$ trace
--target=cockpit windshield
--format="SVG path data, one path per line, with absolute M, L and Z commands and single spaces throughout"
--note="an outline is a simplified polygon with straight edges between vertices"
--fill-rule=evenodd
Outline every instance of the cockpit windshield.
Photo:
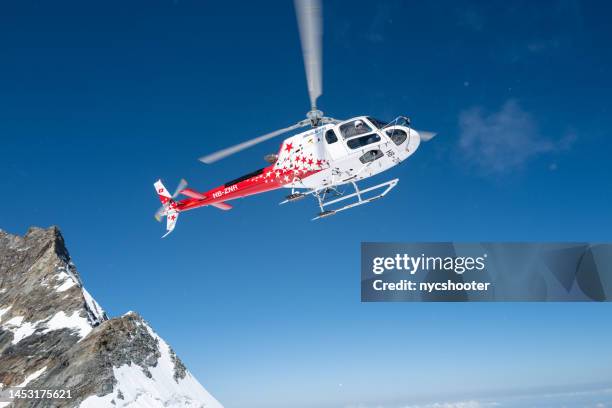
M 386 126 L 388 122 L 383 121 L 372 117 L 368 117 L 368 120 L 376 127 L 380 129 Z
M 383 121 L 379 119 L 371 117 L 367 117 L 372 124 L 379 129 L 382 129 L 386 127 L 395 126 L 401 126 L 410 127 L 410 121 L 408 117 L 403 116 L 399 116 L 390 122 Z

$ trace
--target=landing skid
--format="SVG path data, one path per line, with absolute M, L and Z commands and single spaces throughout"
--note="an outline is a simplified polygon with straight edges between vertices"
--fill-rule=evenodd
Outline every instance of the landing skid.
M 326 196 L 318 191 L 313 192 L 313 194 L 317 199 L 321 212 L 313 220 L 330 216 L 342 211 L 362 205 L 383 197 L 398 184 L 399 179 L 394 179 L 362 190 L 361 190 L 355 182 L 350 182 L 353 186 L 356 192 L 346 195 L 342 195 L 338 198 L 329 201 L 325 201 Z M 355 202 L 336 209 L 326 210 L 325 208 L 332 205 L 355 197 L 358 199 Z M 374 190 L 385 189 L 379 194 L 368 198 L 364 198 L 363 195 Z
M 294 192 L 293 192 L 285 198 L 287 199 L 285 200 L 278 204 L 285 204 L 285 203 L 298 201 L 306 197 L 308 193 Z
M 366 204 L 375 200 L 383 197 L 398 184 L 399 179 L 395 179 L 361 190 L 356 183 L 352 181 L 350 182 L 356 192 L 346 195 L 338 191 L 336 187 L 327 187 L 317 190 L 311 190 L 303 193 L 292 190 L 292 193 L 283 201 L 280 204 L 296 201 L 302 199 L 308 195 L 312 195 L 317 199 L 319 207 L 321 211 L 313 220 L 328 217 L 342 211 L 361 205 Z M 330 206 L 356 197 L 356 201 L 336 209 L 325 209 Z M 364 198 L 364 194 L 384 188 L 381 193 L 368 198 Z M 331 195 L 333 199 L 329 199 Z

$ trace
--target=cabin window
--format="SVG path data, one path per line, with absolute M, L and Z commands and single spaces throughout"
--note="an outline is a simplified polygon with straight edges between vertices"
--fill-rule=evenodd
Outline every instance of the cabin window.
M 406 141 L 407 137 L 407 136 L 406 132 L 400 129 L 391 129 L 386 132 L 387 134 L 396 145 L 400 145 Z
M 375 133 L 372 133 L 367 135 L 351 139 L 347 141 L 348 148 L 355 149 L 380 141 L 381 139 L 379 135 Z
M 338 141 L 338 139 L 333 129 L 331 129 L 327 131 L 325 135 L 325 138 L 328 144 L 332 144 Z
M 382 157 L 383 155 L 382 151 L 380 150 L 370 150 L 361 156 L 359 159 L 363 164 L 374 161 Z
M 364 121 L 359 119 L 344 124 L 340 126 L 340 131 L 344 139 L 363 134 L 371 132 L 372 131 L 371 127 Z

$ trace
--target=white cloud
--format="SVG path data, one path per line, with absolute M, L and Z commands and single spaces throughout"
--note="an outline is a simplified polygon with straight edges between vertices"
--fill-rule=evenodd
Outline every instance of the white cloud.
M 516 100 L 507 100 L 499 111 L 487 114 L 479 107 L 469 109 L 460 113 L 459 120 L 460 131 L 459 148 L 463 155 L 468 161 L 486 172 L 493 173 L 501 173 L 520 168 L 532 158 L 541 154 L 554 152 L 568 147 L 573 139 L 569 136 L 557 140 L 547 139 L 541 135 L 536 122 L 532 115 L 522 109 Z
M 437 402 L 421 404 L 411 405 L 392 406 L 374 405 L 367 405 L 363 404 L 353 405 L 348 406 L 345 408 L 485 408 L 496 407 L 500 405 L 495 402 L 483 402 L 475 400 L 467 400 L 469 401 L 445 402 Z
M 470 401 L 448 402 L 439 402 L 423 405 L 414 405 L 403 407 L 404 408 L 482 408 L 498 406 L 498 404 L 494 402 L 489 402 L 485 403 L 474 400 L 468 400 Z

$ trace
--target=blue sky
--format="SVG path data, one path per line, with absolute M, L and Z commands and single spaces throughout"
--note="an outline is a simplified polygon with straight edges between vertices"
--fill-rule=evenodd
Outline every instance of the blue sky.
M 399 186 L 383 200 L 319 222 L 309 221 L 317 210 L 312 200 L 279 207 L 283 191 L 237 201 L 228 213 L 210 207 L 182 215 L 175 233 L 160 241 L 164 228 L 152 219 L 158 204 L 152 184 L 160 176 L 171 190 L 182 176 L 202 191 L 263 166 L 263 155 L 277 150 L 280 138 L 209 167 L 197 161 L 198 156 L 301 120 L 309 106 L 292 2 L 13 2 L 0 4 L 0 97 L 1 229 L 23 234 L 30 225 L 59 225 L 88 288 L 112 316 L 138 310 L 172 346 L 192 371 L 226 407 L 425 407 L 445 401 L 466 408 L 497 402 L 504 406 L 563 405 L 574 407 L 612 406 L 611 307 L 607 304 L 361 304 L 359 300 L 359 246 L 361 241 L 558 241 L 569 240 L 610 241 L 612 228 L 610 79 L 612 63 L 609 3 L 569 1 L 531 2 L 326 2 L 324 9 L 324 93 L 318 102 L 324 112 L 339 119 L 367 113 L 388 120 L 400 114 L 411 116 L 415 128 L 439 131 L 439 136 L 399 166 L 372 181 L 400 178 Z

